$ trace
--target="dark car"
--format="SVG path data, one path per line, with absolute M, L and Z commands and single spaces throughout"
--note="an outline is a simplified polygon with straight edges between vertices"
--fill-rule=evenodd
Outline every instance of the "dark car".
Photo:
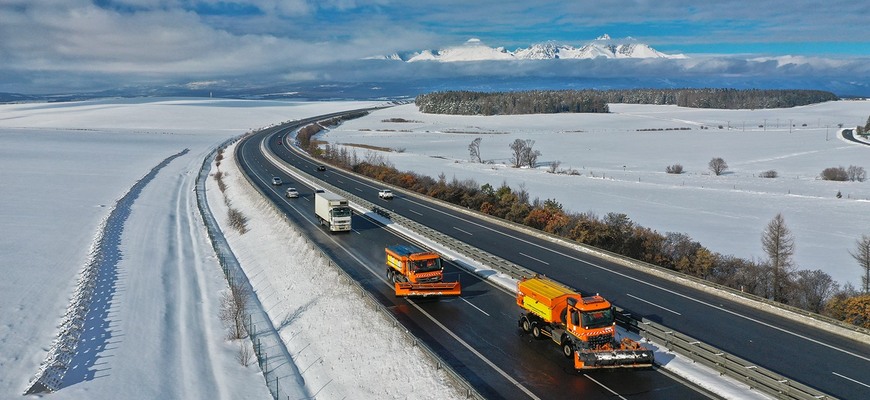
M 282 180 L 278 177 L 273 177 L 272 180 L 272 184 L 276 186 L 278 186 L 282 185 Z
M 317 167 L 317 171 L 326 171 L 326 166 L 324 165 L 318 165 Z

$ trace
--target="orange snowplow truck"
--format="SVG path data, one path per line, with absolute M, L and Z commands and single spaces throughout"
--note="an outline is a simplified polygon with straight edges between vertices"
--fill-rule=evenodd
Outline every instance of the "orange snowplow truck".
M 519 327 L 537 339 L 546 336 L 562 348 L 562 352 L 565 357 L 574 358 L 574 369 L 581 370 L 612 368 L 639 368 L 652 367 L 654 360 L 654 354 L 639 343 L 624 337 L 620 342 L 616 338 L 616 328 L 611 304 L 599 295 L 583 297 L 577 292 L 546 278 L 535 277 L 518 281 L 517 304 L 525 310 L 519 318 Z
M 386 248 L 387 277 L 395 284 L 395 296 L 400 297 L 458 296 L 461 292 L 460 282 L 443 282 L 443 267 L 440 256 L 436 253 L 427 251 L 412 245 L 395 245 Z

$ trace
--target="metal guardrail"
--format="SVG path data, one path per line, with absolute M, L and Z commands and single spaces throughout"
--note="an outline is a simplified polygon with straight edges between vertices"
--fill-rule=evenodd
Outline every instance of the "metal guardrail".
M 432 349 L 407 330 L 402 329 L 403 334 L 412 345 L 421 349 L 434 363 L 436 368 L 445 372 L 459 389 L 464 392 L 466 398 L 477 399 L 485 399 L 464 377 L 457 372 Z M 398 319 L 385 307 L 378 302 L 375 298 L 343 269 L 337 263 L 331 256 L 317 247 L 312 241 L 308 240 L 308 244 L 319 252 L 322 259 L 328 260 L 329 265 L 341 274 L 343 282 L 352 285 L 365 302 L 383 315 L 397 328 L 402 326 Z M 285 222 L 299 233 L 303 234 L 295 222 L 286 217 L 274 202 L 266 201 L 277 213 L 281 215 Z M 322 188 L 328 188 L 335 193 L 342 194 L 349 198 L 353 197 L 357 200 L 363 200 L 337 189 L 317 179 L 315 179 Z M 252 187 L 265 198 L 269 198 L 253 181 L 247 173 L 242 174 Z M 303 174 L 302 171 L 290 166 L 296 173 Z
M 835 398 L 798 382 L 790 380 L 780 375 L 683 334 L 644 318 L 635 317 L 620 307 L 615 307 L 618 316 L 617 323 L 627 330 L 639 333 L 643 338 L 713 369 L 722 375 L 728 376 L 746 384 L 751 388 L 779 399 L 826 399 L 835 400 Z M 325 189 L 341 194 L 350 200 L 422 235 L 452 248 L 467 257 L 489 266 L 514 278 L 533 276 L 534 272 L 492 254 L 488 253 L 400 215 L 393 213 L 355 195 L 331 185 L 304 172 L 281 160 L 264 147 L 266 156 L 273 162 L 305 175 Z M 611 253 L 606 255 L 627 260 L 627 257 Z M 357 177 L 369 180 L 369 178 L 357 175 Z M 405 192 L 402 188 L 393 191 Z M 594 250 L 598 252 L 605 252 L 599 249 Z M 658 269 L 662 267 L 652 266 Z M 633 262 L 639 261 L 628 259 Z
M 644 318 L 638 319 L 616 306 L 617 319 L 624 328 L 638 333 L 644 338 L 665 348 L 670 351 L 684 356 L 695 362 L 706 366 L 723 376 L 727 376 L 748 385 L 752 389 L 757 390 L 778 399 L 798 399 L 802 400 L 821 399 L 835 399 L 829 396 L 798 382 L 786 379 L 780 375 L 686 335 Z

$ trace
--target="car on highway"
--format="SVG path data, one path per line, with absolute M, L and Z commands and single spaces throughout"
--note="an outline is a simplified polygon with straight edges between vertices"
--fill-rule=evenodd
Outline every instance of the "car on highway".
M 282 181 L 280 178 L 281 177 L 273 177 L 272 180 L 272 185 L 278 186 L 282 185 L 283 182 Z
M 316 171 L 326 171 L 326 166 L 324 165 L 318 165 L 316 169 L 318 170 Z
M 298 198 L 299 196 L 299 194 L 296 188 L 291 187 L 286 190 L 285 195 L 288 198 Z
M 393 199 L 394 195 L 392 191 L 388 189 L 382 189 L 384 190 L 379 190 L 378 194 L 379 198 L 384 199 Z

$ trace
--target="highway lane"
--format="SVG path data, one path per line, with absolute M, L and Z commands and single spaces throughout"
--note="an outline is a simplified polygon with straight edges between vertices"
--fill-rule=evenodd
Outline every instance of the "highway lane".
M 581 397 L 595 399 L 629 398 L 646 399 L 705 398 L 702 394 L 655 370 L 596 372 L 577 374 L 552 342 L 532 340 L 528 335 L 521 335 L 516 323 L 519 313 L 513 295 L 447 262 L 447 272 L 450 279 L 460 278 L 463 288 L 463 297 L 433 301 L 397 299 L 385 276 L 384 247 L 392 244 L 409 242 L 376 222 L 355 214 L 353 218 L 354 229 L 351 233 L 329 234 L 316 223 L 313 214 L 313 190 L 269 164 L 260 153 L 256 139 L 241 143 L 236 155 L 254 181 L 282 211 L 308 234 L 311 239 L 339 262 L 344 269 L 397 317 L 407 329 L 430 347 L 488 398 L 531 398 L 548 399 Z M 300 191 L 300 198 L 288 200 L 282 196 L 283 190 L 292 185 Z M 278 176 L 286 183 L 276 187 L 271 185 L 271 176 Z
M 567 248 L 533 236 L 523 234 L 455 211 L 449 208 L 398 193 L 394 200 L 377 199 L 377 186 L 338 170 L 314 171 L 315 163 L 300 157 L 274 140 L 269 141 L 270 148 L 286 161 L 323 179 L 383 207 L 532 270 L 542 273 L 586 292 L 598 292 L 620 306 L 793 379 L 840 398 L 870 398 L 870 346 L 832 334 L 704 292 L 683 286 Z

